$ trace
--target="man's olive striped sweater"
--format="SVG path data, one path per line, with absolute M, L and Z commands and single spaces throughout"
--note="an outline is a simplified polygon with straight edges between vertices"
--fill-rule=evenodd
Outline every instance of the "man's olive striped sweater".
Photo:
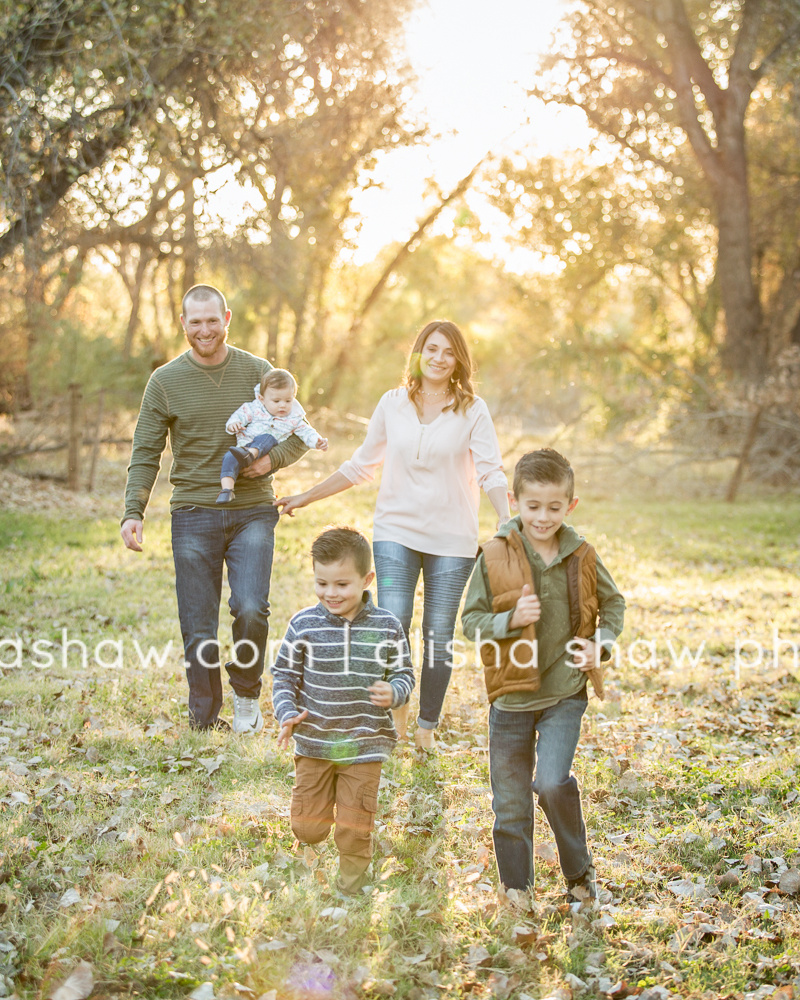
M 169 477 L 173 487 L 171 507 L 190 505 L 213 507 L 220 488 L 220 469 L 222 458 L 235 439 L 225 431 L 225 422 L 241 404 L 252 397 L 253 386 L 271 366 L 268 361 L 229 345 L 226 359 L 220 365 L 208 366 L 197 363 L 188 351 L 155 371 L 150 378 L 145 390 L 134 437 L 126 491 L 124 520 L 129 518 L 142 519 L 160 468 L 161 456 L 169 437 L 173 458 Z M 274 500 L 270 475 L 254 479 L 239 478 L 232 507 L 245 508 Z M 299 438 L 293 435 L 270 451 L 273 472 L 297 460 L 308 448 Z

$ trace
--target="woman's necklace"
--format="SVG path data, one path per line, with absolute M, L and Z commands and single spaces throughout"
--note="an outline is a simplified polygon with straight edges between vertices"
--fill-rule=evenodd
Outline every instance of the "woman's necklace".
M 436 397 L 441 396 L 447 394 L 449 390 L 445 389 L 438 392 L 430 392 L 420 388 L 419 393 L 427 397 Z

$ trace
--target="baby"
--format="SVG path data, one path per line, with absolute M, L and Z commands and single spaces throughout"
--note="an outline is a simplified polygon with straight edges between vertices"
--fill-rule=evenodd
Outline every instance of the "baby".
M 329 442 L 305 421 L 305 411 L 295 397 L 297 387 L 295 379 L 288 370 L 272 368 L 264 375 L 259 386 L 255 386 L 255 398 L 253 402 L 246 402 L 233 413 L 226 423 L 226 431 L 237 435 L 237 445 L 230 448 L 223 459 L 221 471 L 221 491 L 216 499 L 216 504 L 226 504 L 234 499 L 234 483 L 240 472 L 258 458 L 266 454 L 278 443 L 295 434 L 310 448 L 327 450 Z

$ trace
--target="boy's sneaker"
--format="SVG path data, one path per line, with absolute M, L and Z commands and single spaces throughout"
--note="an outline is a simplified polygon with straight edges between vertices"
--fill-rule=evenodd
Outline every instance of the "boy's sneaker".
M 591 902 L 598 899 L 598 891 L 596 879 L 595 867 L 591 864 L 584 874 L 577 879 L 572 880 L 568 880 L 567 891 L 567 896 L 570 903 L 576 902 L 580 903 Z
M 263 717 L 259 705 L 258 699 L 239 696 L 234 691 L 234 709 L 233 730 L 234 734 L 257 733 L 263 729 Z

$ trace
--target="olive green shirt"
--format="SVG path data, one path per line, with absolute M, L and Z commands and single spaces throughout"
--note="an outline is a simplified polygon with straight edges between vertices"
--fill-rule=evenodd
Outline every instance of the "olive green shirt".
M 267 361 L 238 348 L 228 346 L 228 353 L 222 364 L 210 366 L 197 363 L 188 351 L 153 372 L 146 386 L 134 435 L 125 498 L 124 519 L 142 519 L 159 472 L 162 455 L 169 437 L 173 458 L 169 477 L 172 485 L 171 509 L 187 505 L 214 507 L 220 488 L 221 463 L 225 453 L 237 440 L 225 430 L 226 421 L 242 403 L 252 398 L 253 388 L 271 366 Z M 259 478 L 239 477 L 230 507 L 245 508 L 274 501 L 270 474 Z M 294 462 L 306 452 L 307 446 L 293 434 L 270 451 L 273 472 Z
M 567 665 L 571 657 L 565 646 L 575 637 L 571 631 L 565 560 L 584 540 L 571 526 L 563 524 L 558 530 L 559 552 L 548 566 L 524 537 L 519 517 L 514 517 L 501 528 L 497 535 L 506 535 L 512 530 L 520 533 L 532 571 L 535 591 L 541 601 L 541 617 L 535 624 L 541 687 L 536 691 L 520 691 L 498 696 L 493 703 L 497 708 L 512 711 L 542 710 L 580 692 L 586 684 L 587 674 Z M 479 635 L 482 640 L 513 638 L 522 635 L 522 630 L 508 627 L 515 609 L 495 614 L 492 610 L 493 599 L 484 557 L 481 553 L 469 582 L 462 617 L 463 634 L 473 641 Z M 599 619 L 594 641 L 604 644 L 604 659 L 609 658 L 608 648 L 622 631 L 625 601 L 598 554 L 596 564 Z

